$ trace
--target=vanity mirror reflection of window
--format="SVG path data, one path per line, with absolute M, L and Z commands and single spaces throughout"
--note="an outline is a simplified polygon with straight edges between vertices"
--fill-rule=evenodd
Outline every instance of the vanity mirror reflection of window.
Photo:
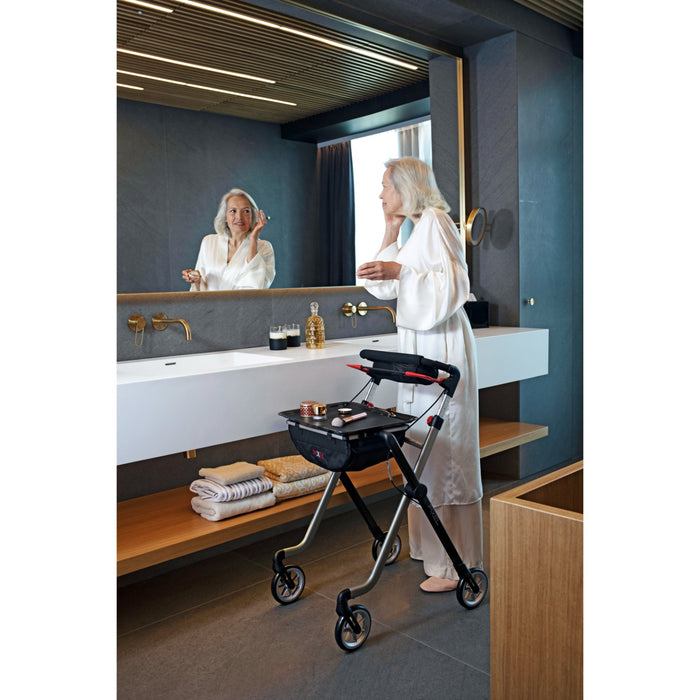
M 353 138 L 351 142 L 354 177 L 355 215 L 355 260 L 360 261 L 370 260 L 376 252 L 375 230 L 383 230 L 384 224 L 383 212 L 377 205 L 377 183 L 381 180 L 386 160 L 407 156 L 414 156 L 432 166 L 431 127 L 430 118 L 416 122 Z M 399 241 L 400 246 L 407 241 L 414 225 L 408 218 L 402 226 Z M 364 286 L 364 280 L 356 277 L 355 284 Z
M 252 197 L 242 189 L 234 188 L 222 196 L 214 222 L 215 233 L 207 235 L 202 240 L 195 268 L 182 270 L 182 278 L 191 284 L 190 291 L 207 291 L 245 289 L 268 289 L 275 277 L 275 261 L 273 247 L 268 241 L 259 238 L 261 232 L 270 219 L 260 210 Z

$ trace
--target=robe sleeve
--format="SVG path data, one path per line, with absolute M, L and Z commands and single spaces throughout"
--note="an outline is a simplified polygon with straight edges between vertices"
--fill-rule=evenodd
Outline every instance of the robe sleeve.
M 418 246 L 412 248 L 419 253 L 408 257 L 406 261 L 400 260 L 402 268 L 398 282 L 397 325 L 419 331 L 429 330 L 446 321 L 461 308 L 468 299 L 470 287 L 467 267 L 457 231 L 447 214 L 433 210 L 426 210 L 411 236 L 417 235 L 415 242 Z
M 246 262 L 237 279 L 235 289 L 265 289 L 269 288 L 273 281 L 276 273 L 274 251 L 272 246 L 268 241 L 258 240 L 258 252 L 251 262 Z
M 199 290 L 195 284 L 191 284 L 190 291 L 208 291 L 207 276 L 207 271 L 213 259 L 212 257 L 211 244 L 211 236 L 207 235 L 202 240 L 196 263 L 194 269 L 200 272 L 201 278 Z

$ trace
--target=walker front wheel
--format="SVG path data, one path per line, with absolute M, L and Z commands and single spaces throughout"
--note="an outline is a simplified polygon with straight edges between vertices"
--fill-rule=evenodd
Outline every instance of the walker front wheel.
M 369 611 L 362 605 L 350 606 L 355 626 L 353 630 L 353 621 L 346 617 L 340 616 L 335 627 L 335 639 L 340 648 L 346 651 L 355 651 L 363 645 L 369 635 L 371 626 L 371 617 Z
M 297 566 L 290 566 L 285 569 L 286 578 L 277 572 L 271 581 L 271 591 L 274 598 L 281 604 L 285 605 L 295 602 L 301 595 L 304 589 L 305 583 L 305 575 L 302 569 Z
M 477 585 L 479 590 L 476 594 L 469 585 L 466 579 L 460 579 L 457 589 L 457 598 L 459 603 L 464 607 L 470 609 L 477 607 L 485 599 L 488 589 L 488 578 L 485 572 L 479 568 L 472 568 L 470 573 Z
M 396 535 L 393 542 L 392 547 L 385 562 L 385 566 L 393 564 L 397 559 L 400 554 L 402 545 L 400 537 Z M 373 542 L 372 551 L 372 556 L 375 561 L 378 559 L 382 546 L 383 542 L 377 539 Z

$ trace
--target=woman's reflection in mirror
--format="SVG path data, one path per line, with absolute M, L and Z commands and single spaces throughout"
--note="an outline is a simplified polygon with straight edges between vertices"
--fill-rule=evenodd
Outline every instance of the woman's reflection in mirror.
M 208 291 L 242 289 L 268 289 L 275 277 L 275 263 L 273 247 L 268 241 L 260 239 L 260 233 L 267 223 L 268 219 L 249 194 L 241 189 L 234 188 L 222 196 L 214 222 L 215 233 L 207 235 L 202 240 L 195 268 L 182 270 L 182 278 L 191 284 L 190 291 Z

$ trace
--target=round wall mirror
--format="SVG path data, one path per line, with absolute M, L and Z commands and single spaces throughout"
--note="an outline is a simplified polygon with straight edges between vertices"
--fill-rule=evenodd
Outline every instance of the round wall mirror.
M 469 245 L 476 246 L 480 244 L 484 236 L 486 230 L 487 218 L 486 210 L 482 207 L 478 207 L 471 211 L 467 220 L 466 227 L 466 240 Z

